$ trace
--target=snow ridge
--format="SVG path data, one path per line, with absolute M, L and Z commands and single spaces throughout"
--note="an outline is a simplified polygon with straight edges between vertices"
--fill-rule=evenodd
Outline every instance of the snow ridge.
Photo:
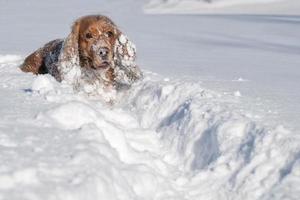
M 261 14 L 279 14 L 298 15 L 299 13 L 300 5 L 299 1 L 295 0 L 151 0 L 145 5 L 144 10 L 147 13 L 154 14 L 179 13 L 183 14 L 192 13 L 209 14 L 213 13 L 226 14 L 248 14 L 252 13 Z
M 102 102 L 98 99 L 81 93 L 74 93 L 72 87 L 66 84 L 56 82 L 54 78 L 48 75 L 35 76 L 20 72 L 17 67 L 22 60 L 19 56 L 0 56 L 0 93 L 5 94 L 0 101 L 2 108 L 0 113 L 3 117 L 0 121 L 0 159 L 3 163 L 0 167 L 0 199 L 126 199 L 225 199 L 281 199 L 287 196 L 291 198 L 300 194 L 295 189 L 290 194 L 291 185 L 299 185 L 299 137 L 280 125 L 276 127 L 267 127 L 255 121 L 250 114 L 238 110 L 235 105 L 239 103 L 239 96 L 221 94 L 203 88 L 201 83 L 182 79 L 165 79 L 147 71 L 143 80 L 133 85 L 132 89 L 118 94 L 120 99 L 112 106 Z

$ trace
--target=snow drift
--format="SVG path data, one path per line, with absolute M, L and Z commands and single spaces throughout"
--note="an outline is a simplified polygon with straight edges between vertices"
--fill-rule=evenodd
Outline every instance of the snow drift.
M 186 14 L 187 13 L 212 14 L 213 13 L 223 14 L 227 13 L 234 14 L 277 14 L 277 15 L 281 14 L 298 15 L 300 12 L 300 5 L 299 1 L 295 0 L 151 0 L 145 7 L 145 12 L 153 14 L 176 13 Z
M 183 79 L 166 79 L 150 72 L 145 72 L 145 78 L 134 85 L 132 89 L 119 94 L 119 102 L 112 106 L 108 105 L 95 98 L 82 94 L 75 93 L 69 85 L 57 82 L 49 75 L 35 75 L 21 73 L 17 67 L 23 58 L 13 55 L 0 56 L 0 94 L 7 94 L 0 99 L 2 107 L 0 113 L 3 117 L 0 121 L 0 159 L 2 163 L 0 169 L 0 199 L 126 199 L 198 199 L 272 199 L 295 198 L 300 194 L 299 187 L 299 137 L 282 126 L 271 127 L 256 121 L 253 113 L 239 109 L 240 95 L 218 93 L 203 88 L 200 82 Z

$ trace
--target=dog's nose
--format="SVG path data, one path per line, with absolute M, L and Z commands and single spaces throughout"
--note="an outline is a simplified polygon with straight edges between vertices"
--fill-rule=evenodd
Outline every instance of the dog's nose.
M 103 58 L 107 58 L 109 51 L 110 50 L 106 47 L 103 47 L 99 49 L 99 55 Z

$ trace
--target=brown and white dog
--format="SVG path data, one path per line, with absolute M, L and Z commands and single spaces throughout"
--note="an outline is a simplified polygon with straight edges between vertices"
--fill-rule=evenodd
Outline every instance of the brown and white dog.
M 98 89 L 109 88 L 113 87 L 116 88 L 120 85 L 125 84 L 129 85 L 142 77 L 142 73 L 135 63 L 136 53 L 135 47 L 108 17 L 100 15 L 90 15 L 79 18 L 73 25 L 71 32 L 67 38 L 63 40 L 59 39 L 51 41 L 25 58 L 24 62 L 20 67 L 23 72 L 31 72 L 35 74 L 43 74 L 48 73 L 55 77 L 59 82 L 64 81 L 73 85 L 75 89 L 82 88 L 90 92 L 94 92 Z

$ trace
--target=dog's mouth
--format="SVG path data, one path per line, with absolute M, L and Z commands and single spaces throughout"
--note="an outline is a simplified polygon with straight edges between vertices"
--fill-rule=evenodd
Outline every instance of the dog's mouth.
M 105 69 L 109 67 L 110 65 L 111 64 L 107 61 L 102 62 L 100 65 L 98 65 L 94 66 L 93 64 L 92 68 L 96 70 L 101 69 Z

